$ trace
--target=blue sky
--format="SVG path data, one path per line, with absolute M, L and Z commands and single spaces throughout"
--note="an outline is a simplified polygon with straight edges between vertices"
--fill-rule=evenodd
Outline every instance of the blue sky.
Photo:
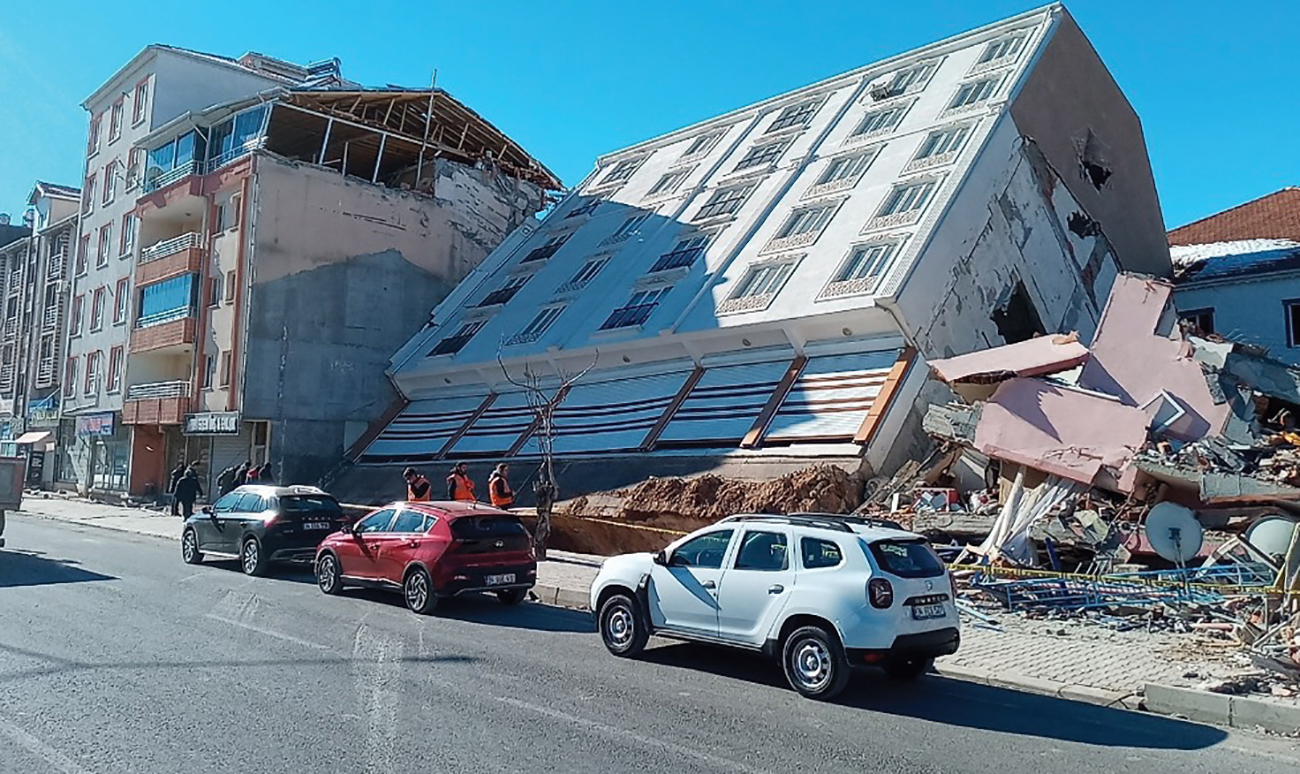
M 5 3 L 0 19 L 0 211 L 19 213 L 35 178 L 77 184 L 87 118 L 79 102 L 146 44 L 158 41 L 233 56 L 252 50 L 302 62 L 338 55 L 348 76 L 369 85 L 425 86 L 435 66 L 440 84 L 511 135 L 570 185 L 582 180 L 597 155 L 932 41 L 1041 5 L 1009 0 L 930 2 L 749 0 L 742 2 L 660 0 L 651 4 L 560 0 L 556 2 L 328 2 L 227 0 L 219 5 L 137 1 L 128 14 L 121 4 L 80 0 Z M 1288 185 L 1300 184 L 1295 126 L 1300 125 L 1300 60 L 1278 34 L 1300 29 L 1300 3 L 1078 1 L 1067 4 L 1142 117 L 1168 227 L 1173 227 Z

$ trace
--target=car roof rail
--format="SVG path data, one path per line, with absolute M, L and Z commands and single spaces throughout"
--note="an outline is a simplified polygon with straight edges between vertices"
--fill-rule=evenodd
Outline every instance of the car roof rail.
M 751 521 L 758 522 L 771 522 L 823 528 L 846 532 L 853 532 L 852 527 L 838 517 L 820 514 L 738 514 L 721 519 L 718 523 Z
M 835 519 L 848 523 L 906 531 L 898 522 L 890 520 L 852 514 L 835 514 L 811 512 L 799 512 L 791 515 L 805 517 L 813 517 Z

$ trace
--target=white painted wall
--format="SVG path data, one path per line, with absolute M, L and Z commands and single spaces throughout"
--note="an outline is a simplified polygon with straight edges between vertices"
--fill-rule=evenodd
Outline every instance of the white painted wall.
M 1300 348 L 1288 347 L 1286 301 L 1300 300 L 1300 273 L 1292 272 L 1252 277 L 1241 277 L 1219 282 L 1193 283 L 1175 286 L 1175 303 L 1180 312 L 1213 308 L 1215 333 L 1230 339 L 1265 347 L 1273 357 L 1293 365 L 1300 365 Z

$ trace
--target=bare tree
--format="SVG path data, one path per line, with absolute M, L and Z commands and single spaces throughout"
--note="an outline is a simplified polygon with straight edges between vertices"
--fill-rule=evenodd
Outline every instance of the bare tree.
M 560 493 L 554 467 L 554 439 L 555 435 L 554 412 L 571 387 L 596 366 L 600 351 L 596 351 L 590 364 L 576 372 L 557 371 L 555 383 L 548 389 L 545 375 L 533 369 L 530 363 L 524 363 L 522 381 L 511 375 L 498 350 L 497 361 L 507 381 L 522 389 L 534 418 L 532 439 L 536 442 L 542 458 L 533 484 L 537 516 L 534 535 L 534 542 L 538 560 L 545 560 L 550 533 L 552 508 Z

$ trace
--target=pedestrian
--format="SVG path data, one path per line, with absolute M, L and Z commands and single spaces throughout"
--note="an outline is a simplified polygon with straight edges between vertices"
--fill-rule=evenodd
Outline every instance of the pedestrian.
M 233 466 L 229 466 L 220 473 L 217 480 L 218 497 L 223 497 L 235 488 L 237 468 Z
M 407 485 L 407 502 L 426 502 L 431 500 L 432 491 L 431 484 L 427 478 L 412 468 L 408 467 L 402 473 Z
M 449 500 L 469 502 L 476 502 L 475 491 L 475 486 L 468 474 L 468 468 L 466 463 L 462 462 L 455 465 L 452 472 L 447 478 L 447 495 Z
M 253 466 L 248 469 L 246 474 L 244 483 L 247 484 L 254 485 L 259 483 L 260 466 Z
M 171 496 L 171 512 L 173 516 L 179 515 L 179 505 L 176 499 L 175 494 L 177 485 L 184 475 L 186 470 L 186 466 L 183 460 L 171 471 L 166 493 Z
M 251 461 L 245 461 L 236 469 L 232 483 L 232 489 L 246 484 L 248 471 L 251 466 Z
M 508 480 L 509 464 L 500 462 L 496 467 L 489 480 L 489 494 L 491 503 L 495 508 L 508 509 L 514 506 L 514 494 Z
M 191 466 L 186 469 L 176 485 L 174 497 L 180 504 L 181 514 L 184 519 L 190 518 L 193 514 L 195 502 L 203 493 L 200 481 L 195 469 Z
M 270 485 L 274 484 L 274 480 L 271 463 L 267 462 L 262 465 L 258 472 L 258 483 L 265 485 Z

